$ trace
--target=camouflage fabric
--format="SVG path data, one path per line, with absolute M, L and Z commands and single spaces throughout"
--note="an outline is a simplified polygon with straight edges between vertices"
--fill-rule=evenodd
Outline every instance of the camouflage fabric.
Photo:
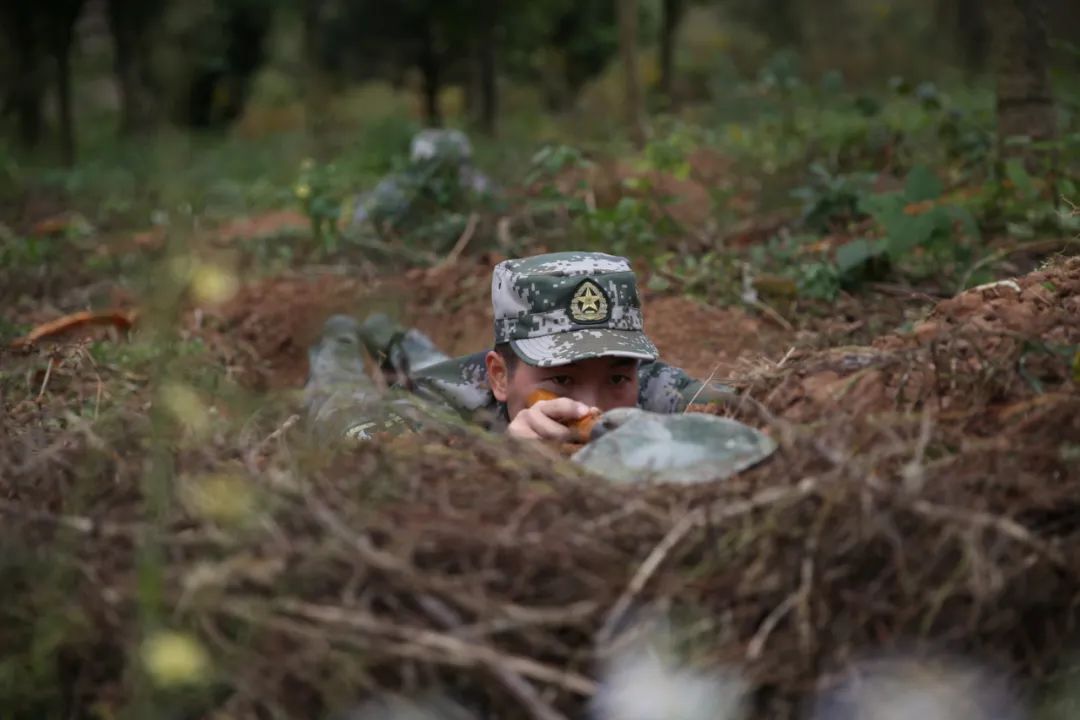
M 439 158 L 463 163 L 472 160 L 472 147 L 466 135 L 461 130 L 432 128 L 420 131 L 412 139 L 410 145 L 410 160 L 415 163 L 434 158 Z
M 359 334 L 368 354 L 377 365 L 389 384 L 409 385 L 409 378 L 411 374 L 430 366 L 449 360 L 449 356 L 439 350 L 427 336 L 415 329 L 405 329 L 383 313 L 376 313 L 369 316 L 359 328 Z
M 627 258 L 602 253 L 562 252 L 504 261 L 495 267 L 492 280 L 495 343 L 509 343 L 516 355 L 529 364 L 544 367 L 555 367 L 595 357 L 627 357 L 653 361 L 658 355 L 656 348 L 643 332 L 643 317 L 634 273 Z
M 489 178 L 472 165 L 472 146 L 465 134 L 458 130 L 426 129 L 417 133 L 411 140 L 409 161 L 400 171 L 386 175 L 373 189 L 358 197 L 352 221 L 355 228 L 370 222 L 379 227 L 388 224 L 400 230 L 405 229 L 422 220 L 432 195 L 458 197 L 465 193 L 480 198 L 491 198 L 495 189 Z
M 380 432 L 395 434 L 412 431 L 416 426 L 398 406 L 402 403 L 392 394 L 387 395 L 379 392 L 366 372 L 361 352 L 361 326 L 354 318 L 336 314 L 327 320 L 320 338 L 309 351 L 309 374 L 304 390 L 304 402 L 310 434 L 315 439 L 330 442 L 342 437 L 368 439 Z
M 413 391 L 427 400 L 453 410 L 460 416 L 470 419 L 496 431 L 504 430 L 508 422 L 506 407 L 495 399 L 489 388 L 484 360 L 486 350 L 425 368 L 412 378 Z M 659 361 L 642 362 L 638 369 L 639 387 L 639 408 L 656 413 L 669 414 L 682 412 L 691 401 L 702 403 L 721 400 L 732 397 L 731 389 L 715 383 L 707 385 L 691 377 L 682 370 Z
M 657 482 L 691 484 L 724 479 L 759 462 L 773 453 L 777 446 L 775 440 L 755 429 L 731 419 L 698 413 L 660 414 L 634 408 L 616 408 L 604 414 L 594 428 L 591 441 L 571 457 L 574 461 L 614 482 L 620 483 L 635 482 L 645 479 Z
M 338 315 L 326 321 L 322 336 L 309 352 L 309 377 L 304 391 L 309 421 L 320 428 L 319 435 L 339 437 L 344 434 L 364 439 L 378 432 L 400 433 L 409 431 L 417 425 L 403 410 L 401 399 L 381 398 L 365 369 L 360 347 L 367 346 L 369 354 L 377 360 L 390 359 L 382 367 L 396 373 L 396 390 L 404 390 L 437 407 L 494 431 L 503 431 L 508 423 L 506 407 L 495 399 L 489 388 L 484 360 L 486 351 L 427 365 L 440 354 L 425 336 L 414 330 L 406 331 L 384 315 L 371 318 L 362 325 L 351 318 Z M 731 397 L 730 389 L 715 383 L 705 386 L 679 369 L 657 360 L 639 365 L 639 407 L 657 413 L 679 413 L 691 400 L 704 403 Z M 408 341 L 409 337 L 420 338 L 414 344 Z
M 367 441 L 381 434 L 399 435 L 413 432 L 427 423 L 453 422 L 455 417 L 474 422 L 494 431 L 505 430 L 508 420 L 505 406 L 496 401 L 488 386 L 483 352 L 430 365 L 405 377 L 410 393 L 402 393 L 400 388 L 380 393 L 366 373 L 360 347 L 382 337 L 391 337 L 391 346 L 376 354 L 381 357 L 405 356 L 399 362 L 404 369 L 432 359 L 430 341 L 411 344 L 404 342 L 408 335 L 383 316 L 361 326 L 354 319 L 338 315 L 327 320 L 322 336 L 309 352 L 310 371 L 304 394 L 311 436 L 328 443 L 343 437 Z M 717 384 L 704 385 L 678 369 L 655 360 L 639 365 L 639 407 L 610 410 L 601 417 L 588 444 L 573 457 L 575 461 L 613 482 L 630 482 L 645 478 L 663 482 L 701 482 L 725 478 L 771 455 L 776 443 L 757 430 L 728 419 L 680 412 L 692 401 L 717 401 L 730 396 L 730 390 Z

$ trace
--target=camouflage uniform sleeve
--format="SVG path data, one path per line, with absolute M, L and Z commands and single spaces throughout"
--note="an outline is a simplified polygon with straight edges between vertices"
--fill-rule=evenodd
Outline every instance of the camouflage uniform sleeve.
M 325 442 L 344 437 L 365 441 L 381 434 L 400 435 L 416 431 L 417 424 L 406 417 L 397 406 L 401 402 L 392 396 L 378 397 L 370 389 L 360 385 L 341 384 L 336 386 L 323 385 L 313 390 L 309 388 L 307 401 L 309 426 L 314 437 Z
M 492 430 L 499 430 L 505 427 L 505 408 L 496 401 L 489 388 L 484 359 L 486 350 L 432 365 L 415 374 L 411 379 L 413 393 L 425 400 L 452 411 L 463 418 Z
M 693 378 L 680 368 L 668 365 L 660 361 L 655 361 L 642 364 L 639 370 L 639 407 L 652 412 L 668 414 L 682 412 L 691 402 L 700 403 L 718 401 L 731 396 L 734 391 L 730 388 L 715 382 L 706 385 L 701 381 Z

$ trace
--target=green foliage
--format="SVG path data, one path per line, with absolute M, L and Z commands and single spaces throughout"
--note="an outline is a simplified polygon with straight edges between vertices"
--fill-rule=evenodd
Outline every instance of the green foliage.
M 530 184 L 539 186 L 543 202 L 539 208 L 543 210 L 555 209 L 568 215 L 577 231 L 574 240 L 589 248 L 623 255 L 652 257 L 663 250 L 660 242 L 662 238 L 675 235 L 680 230 L 664 209 L 671 199 L 660 195 L 647 177 L 635 176 L 624 178 L 618 185 L 619 196 L 611 204 L 603 205 L 594 202 L 588 194 L 583 177 L 570 192 L 562 191 L 556 182 L 560 175 L 588 168 L 591 164 L 578 149 L 557 144 L 543 148 L 535 154 L 526 178 Z M 646 155 L 646 168 L 655 163 L 671 168 L 688 170 L 681 138 L 669 143 L 656 143 L 652 156 Z
M 689 161 L 689 154 L 702 144 L 702 131 L 684 123 L 668 123 L 665 127 L 647 142 L 642 153 L 642 163 L 646 169 L 667 173 L 680 180 L 689 178 L 692 168 Z
M 704 253 L 700 255 L 665 252 L 658 254 L 652 264 L 656 273 L 650 289 L 662 291 L 675 285 L 683 293 L 703 299 L 722 298 L 733 303 L 738 300 L 738 285 L 731 280 L 738 276 L 739 260 L 734 254 L 721 250 Z
M 919 166 L 909 174 L 904 191 L 873 195 L 863 199 L 861 209 L 876 220 L 885 234 L 880 250 L 896 263 L 917 249 L 932 250 L 955 250 L 960 246 L 951 244 L 954 237 L 954 223 L 959 223 L 969 236 L 977 237 L 978 231 L 973 217 L 965 208 L 952 204 L 935 202 L 941 194 L 941 184 L 927 168 Z
M 834 265 L 826 262 L 811 262 L 799 266 L 796 275 L 797 287 L 801 295 L 812 299 L 829 300 L 835 298 L 842 286 L 843 272 L 838 265 Z
M 588 247 L 599 249 L 606 248 L 608 252 L 630 256 L 648 255 L 655 251 L 660 235 L 660 229 L 648 202 L 635 197 L 623 196 L 611 207 L 590 208 L 583 205 L 578 206 L 579 211 L 578 220 Z
M 815 162 L 810 167 L 811 179 L 808 184 L 795 190 L 792 195 L 803 201 L 802 225 L 815 232 L 826 232 L 834 226 L 844 226 L 860 218 L 862 201 L 868 193 L 874 178 L 872 173 L 857 173 L 845 175 L 833 175 L 821 162 Z
M 753 249 L 750 255 L 757 267 L 775 271 L 794 280 L 803 296 L 828 300 L 842 289 L 853 290 L 865 283 L 901 274 L 919 277 L 959 276 L 973 263 L 981 232 L 971 208 L 944 195 L 944 187 L 939 177 L 928 166 L 916 165 L 908 174 L 902 191 L 875 193 L 871 191 L 872 174 L 833 176 L 821 165 L 813 165 L 811 182 L 794 193 L 804 201 L 801 225 L 808 234 L 772 238 L 765 246 Z M 808 249 L 825 232 L 838 232 L 851 235 L 828 244 L 836 248 L 829 257 Z
M 68 692 L 71 678 L 64 675 L 64 662 L 71 663 L 78 648 L 85 644 L 92 625 L 79 608 L 69 601 L 80 573 L 51 554 L 46 557 L 35 552 L 19 537 L 6 537 L 4 553 L 0 554 L 0 625 L 2 629 L 4 654 L 0 661 L 0 707 L 12 717 L 59 717 L 70 713 Z M 104 664 L 108 660 L 102 657 L 97 661 Z M 9 527 L 4 533 L 17 532 Z
M 0 233 L 0 270 L 21 270 L 42 268 L 53 264 L 62 254 L 62 243 L 54 239 L 30 236 L 18 236 L 6 231 L 6 233 Z
M 528 185 L 533 185 L 537 183 L 544 183 L 544 192 L 550 195 L 556 193 L 553 183 L 557 175 L 567 170 L 589 168 L 592 164 L 579 149 L 571 146 L 559 144 L 548 144 L 537 151 L 531 159 L 530 166 L 524 178 L 524 182 Z
M 311 223 L 312 233 L 316 243 L 326 254 L 333 254 L 337 249 L 340 238 L 339 222 L 342 212 L 343 197 L 349 189 L 348 181 L 339 171 L 334 163 L 318 164 L 312 159 L 308 158 L 301 162 L 299 177 L 294 187 L 294 193 L 303 211 Z

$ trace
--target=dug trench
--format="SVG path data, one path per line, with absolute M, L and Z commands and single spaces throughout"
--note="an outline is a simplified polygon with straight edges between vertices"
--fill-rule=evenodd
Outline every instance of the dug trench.
M 237 366 L 246 382 L 259 389 L 279 389 L 302 386 L 307 370 L 307 349 L 317 338 L 325 318 L 340 312 L 362 320 L 371 312 L 386 312 L 406 327 L 414 327 L 429 336 L 438 347 L 451 356 L 474 352 L 491 346 L 493 321 L 490 300 L 490 276 L 493 259 L 488 257 L 433 270 L 417 270 L 398 277 L 380 278 L 335 274 L 309 276 L 295 275 L 281 276 L 244 286 L 230 303 L 187 314 L 187 330 L 215 348 L 225 363 Z M 795 334 L 740 309 L 716 307 L 675 294 L 645 295 L 647 330 L 666 362 L 680 366 L 695 376 L 725 378 L 769 355 L 778 360 L 798 339 Z
M 150 425 L 136 410 L 117 418 L 124 431 L 102 443 L 103 428 L 30 436 L 2 448 L 4 542 L 29 558 L 60 555 L 70 560 L 69 592 L 87 621 L 62 644 L 81 706 L 113 707 L 125 697 L 124 660 L 138 634 L 141 543 L 152 537 L 160 553 L 160 609 L 210 650 L 222 688 L 199 708 L 236 717 L 315 716 L 381 690 L 440 690 L 499 717 L 579 716 L 605 676 L 596 639 L 648 609 L 665 609 L 686 634 L 687 660 L 737 669 L 749 680 L 756 718 L 803 717 L 817 690 L 836 682 L 853 659 L 902 650 L 957 652 L 1000 669 L 1033 697 L 1043 697 L 1076 649 L 1080 556 L 1070 550 L 1080 538 L 1080 260 L 1073 259 L 938 303 L 906 332 L 886 332 L 867 344 L 822 347 L 826 333 L 784 330 L 761 317 L 672 297 L 647 297 L 648 329 L 668 358 L 701 376 L 714 373 L 738 392 L 734 402 L 709 408 L 762 428 L 780 442 L 774 458 L 725 482 L 688 488 L 606 487 L 555 455 L 502 439 L 437 427 L 401 441 L 313 451 L 297 427 L 266 413 L 235 428 L 218 419 L 205 434 L 155 446 Z M 377 300 L 430 334 L 448 353 L 482 347 L 489 331 L 487 265 L 477 262 L 405 278 L 397 288 L 360 277 L 288 277 L 252 287 L 189 327 L 254 387 L 295 387 L 303 381 L 305 347 L 327 313 L 358 312 Z M 160 468 L 163 456 L 175 473 L 174 503 L 148 505 L 145 468 Z M 57 601 L 30 583 L 15 581 L 8 609 Z

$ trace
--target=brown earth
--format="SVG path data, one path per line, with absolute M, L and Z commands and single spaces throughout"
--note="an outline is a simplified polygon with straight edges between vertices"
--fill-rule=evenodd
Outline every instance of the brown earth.
M 611 158 L 598 160 L 585 167 L 573 168 L 560 172 L 551 184 L 563 196 L 578 197 L 597 207 L 612 207 L 623 197 L 633 197 L 652 201 L 658 214 L 665 213 L 681 226 L 689 231 L 708 227 L 719 209 L 745 216 L 756 208 L 753 188 L 745 187 L 745 182 L 734 174 L 731 160 L 708 148 L 698 148 L 686 155 L 687 171 L 684 177 L 669 172 L 640 168 L 627 161 Z M 747 229 L 740 226 L 733 234 L 740 235 Z M 529 191 L 537 193 L 541 187 L 534 187 Z
M 492 334 L 492 312 L 490 304 L 490 263 L 484 260 L 464 262 L 441 269 L 411 272 L 401 277 L 382 279 L 345 275 L 284 276 L 246 284 L 235 298 L 222 307 L 188 315 L 188 327 L 209 341 L 227 364 L 245 368 L 242 376 L 260 387 L 297 387 L 306 375 L 307 349 L 317 337 L 325 318 L 340 312 L 362 319 L 370 312 L 383 311 L 429 335 L 439 348 L 452 355 L 471 353 L 489 346 Z M 695 376 L 721 379 L 736 373 L 739 368 L 770 354 L 775 361 L 788 349 L 786 333 L 738 308 L 717 308 L 682 296 L 659 296 L 645 299 L 646 329 L 665 361 L 683 368 Z
M 1080 385 L 1071 375 L 1080 332 L 1080 257 L 1006 283 L 972 290 L 938 304 L 911 333 L 889 332 L 866 344 L 815 350 L 756 318 L 671 297 L 648 297 L 649 330 L 670 358 L 704 375 L 723 359 L 748 403 L 727 411 L 772 433 L 781 448 L 771 459 L 724 482 L 691 487 L 610 487 L 538 448 L 448 428 L 384 444 L 312 451 L 290 423 L 267 412 L 231 426 L 219 412 L 203 437 L 179 435 L 165 454 L 175 491 L 153 518 L 162 553 L 161 603 L 206 646 L 237 691 L 222 694 L 218 711 L 239 718 L 329 713 L 341 698 L 364 697 L 378 690 L 441 684 L 509 718 L 525 715 L 516 687 L 490 669 L 505 666 L 524 676 L 544 702 L 566 716 L 579 716 L 596 689 L 596 640 L 640 611 L 665 604 L 694 625 L 701 660 L 740 667 L 754 686 L 755 718 L 804 718 L 814 688 L 833 682 L 853 658 L 916 644 L 953 650 L 1003 668 L 1039 687 L 1069 662 L 1080 604 L 1079 512 Z M 148 534 L 147 468 L 158 468 L 140 380 L 72 355 L 28 383 L 30 424 L 6 402 L 0 429 L 21 428 L 0 450 L 0 539 L 21 553 L 60 553 L 81 570 L 57 605 L 92 619 L 63 649 L 78 678 L 75 703 L 115 711 L 129 690 L 123 672 L 139 615 L 139 550 Z M 327 313 L 394 304 L 447 347 L 485 337 L 488 260 L 377 282 L 362 276 L 294 275 L 249 283 L 227 306 L 188 315 L 188 325 L 259 383 L 292 385 L 301 378 L 305 348 Z M 203 480 L 225 477 L 273 510 L 238 528 L 188 497 Z M 77 422 L 58 429 L 56 419 L 128 384 L 133 400 L 117 408 L 115 436 Z M 32 582 L 11 590 L 24 608 L 41 607 Z
M 810 422 L 839 413 L 850 416 L 872 413 L 919 410 L 958 411 L 986 402 L 1006 413 L 1017 413 L 1043 389 L 1060 388 L 1069 393 L 1071 353 L 1080 342 L 1080 258 L 1073 258 L 1037 272 L 970 290 L 940 303 L 909 333 L 888 333 L 866 346 L 795 351 L 784 368 L 741 379 L 742 388 L 775 412 L 798 422 Z
M 286 275 L 253 282 L 243 286 L 234 298 L 220 307 L 192 310 L 185 315 L 186 332 L 202 338 L 225 365 L 236 370 L 235 377 L 244 384 L 256 388 L 284 388 L 302 386 L 307 372 L 307 349 L 317 339 L 323 320 L 336 313 L 356 315 L 380 286 L 376 281 L 360 276 L 319 273 L 315 275 Z

